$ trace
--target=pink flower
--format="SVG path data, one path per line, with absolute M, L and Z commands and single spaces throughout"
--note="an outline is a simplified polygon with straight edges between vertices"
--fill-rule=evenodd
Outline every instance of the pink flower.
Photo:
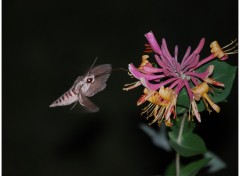
M 171 125 L 170 120 L 171 114 L 175 108 L 178 96 L 182 89 L 186 88 L 190 102 L 191 111 L 193 116 L 201 123 L 201 120 L 195 100 L 200 100 L 195 96 L 199 95 L 199 98 L 203 98 L 204 102 L 207 100 L 208 102 L 215 111 L 219 112 L 220 108 L 211 101 L 207 95 L 208 89 L 207 82 L 216 86 L 224 86 L 223 84 L 216 81 L 209 77 L 213 72 L 215 66 L 211 65 L 203 72 L 198 72 L 197 68 L 217 57 L 222 60 L 225 60 L 228 56 L 228 54 L 233 54 L 237 52 L 236 50 L 231 51 L 236 48 L 237 44 L 234 46 L 228 49 L 235 41 L 228 45 L 222 48 L 219 45 L 216 41 L 210 44 L 212 54 L 205 58 L 200 60 L 200 54 L 205 42 L 204 38 L 201 39 L 196 49 L 191 52 L 191 47 L 188 47 L 183 58 L 182 58 L 180 63 L 178 60 L 178 47 L 176 44 L 173 57 L 170 53 L 167 46 L 166 40 L 163 38 L 160 46 L 152 32 L 148 32 L 145 36 L 149 43 L 147 46 L 147 52 L 153 51 L 157 66 L 156 68 L 147 60 L 149 56 L 145 55 L 142 59 L 142 64 L 137 68 L 131 63 L 128 67 L 130 74 L 138 80 L 134 85 L 124 89 L 128 90 L 136 87 L 142 84 L 147 90 L 137 103 L 139 105 L 147 101 L 156 106 L 150 116 L 154 115 L 154 119 L 153 122 L 158 121 L 159 124 L 164 118 L 166 123 L 167 124 Z M 172 99 L 168 99 L 168 103 L 162 104 L 162 100 L 164 100 L 163 95 L 159 92 L 163 92 L 171 92 Z M 203 86 L 207 90 L 203 93 L 200 91 Z M 205 104 L 209 110 L 207 103 Z M 148 110 L 144 112 L 149 112 L 149 108 Z
M 175 88 L 174 90 L 177 94 L 181 91 L 183 87 L 186 87 L 187 89 L 190 100 L 191 102 L 193 99 L 193 94 L 190 87 L 189 83 L 191 82 L 196 85 L 199 85 L 199 80 L 203 80 L 208 77 L 210 73 L 208 69 L 202 73 L 198 73 L 194 71 L 199 62 L 199 54 L 203 47 L 205 39 L 203 38 L 200 42 L 196 49 L 190 54 L 190 46 L 187 50 L 182 60 L 181 64 L 177 61 L 178 51 L 178 46 L 175 47 L 174 57 L 170 55 L 165 39 L 162 39 L 162 44 L 160 48 L 152 32 L 150 32 L 145 35 L 151 46 L 156 54 L 155 53 L 155 58 L 159 68 L 149 67 L 148 70 L 150 74 L 146 74 L 138 70 L 133 64 L 129 64 L 129 70 L 134 77 L 141 81 L 144 86 L 150 90 L 157 90 L 163 86 L 169 86 L 169 90 Z

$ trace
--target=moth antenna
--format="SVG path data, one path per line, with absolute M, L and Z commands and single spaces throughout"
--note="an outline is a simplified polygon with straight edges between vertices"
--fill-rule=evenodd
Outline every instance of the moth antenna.
M 98 55 L 95 59 L 88 72 L 88 75 L 91 73 L 92 69 L 96 62 L 98 58 Z
M 112 69 L 112 70 L 101 73 L 95 76 L 96 78 L 100 76 L 104 76 L 103 75 L 111 73 L 112 71 L 116 71 L 120 70 L 124 71 L 129 72 L 129 71 L 123 68 L 114 68 L 116 69 Z
M 78 102 L 76 101 L 72 107 L 69 109 L 71 110 L 75 107 Z
M 112 71 L 116 71 L 120 70 L 124 71 L 129 72 L 127 69 L 121 68 L 114 68 L 116 69 L 112 69 Z

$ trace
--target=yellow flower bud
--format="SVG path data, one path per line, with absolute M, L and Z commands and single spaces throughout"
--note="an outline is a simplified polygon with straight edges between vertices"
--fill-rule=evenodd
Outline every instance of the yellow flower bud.
M 170 101 L 172 96 L 173 90 L 172 90 L 168 88 L 169 87 L 165 88 L 162 86 L 159 90 L 159 94 L 161 97 L 163 99 L 167 101 Z
M 142 61 L 139 67 L 138 66 L 138 70 L 143 70 L 143 67 L 148 64 L 150 64 L 148 60 L 146 60 L 150 57 L 147 55 L 143 55 L 142 57 Z
M 217 57 L 220 59 L 224 60 L 229 57 L 228 56 L 228 55 L 233 54 L 239 53 L 238 52 L 238 50 L 234 48 L 236 48 L 238 44 L 236 41 L 238 40 L 235 40 L 233 41 L 229 44 L 223 47 L 220 47 L 220 46 L 217 41 L 213 41 L 210 45 L 211 50 L 211 54 L 212 52 L 216 58 Z M 233 46 L 231 45 L 236 44 Z
M 211 54 L 212 52 L 216 58 L 217 56 L 219 59 L 223 57 L 224 56 L 226 56 L 226 54 L 222 49 L 218 43 L 219 42 L 215 41 L 210 44 L 210 48 L 212 48 L 211 50 Z
M 198 101 L 199 101 L 202 96 L 205 105 L 208 111 L 210 112 L 212 111 L 208 108 L 208 104 L 206 103 L 209 103 L 212 108 L 218 113 L 220 112 L 220 110 L 219 106 L 214 103 L 208 95 L 207 93 L 209 92 L 209 87 L 207 83 L 205 82 L 202 83 L 193 88 L 192 91 L 194 94 L 194 99 Z

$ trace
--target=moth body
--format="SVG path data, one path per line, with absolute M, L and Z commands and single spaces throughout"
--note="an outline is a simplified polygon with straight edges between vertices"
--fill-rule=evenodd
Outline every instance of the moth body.
M 89 111 L 92 112 L 96 112 L 100 109 L 86 97 L 90 97 L 101 91 L 105 89 L 106 85 L 106 82 L 110 75 L 112 68 L 110 64 L 102 64 L 104 65 L 100 65 L 93 68 L 91 67 L 88 73 L 83 76 L 79 76 L 76 80 L 71 88 L 55 101 L 49 106 L 52 107 L 69 105 L 77 101 Z
M 69 105 L 77 101 L 78 99 L 78 95 L 75 91 L 73 86 L 72 88 L 71 88 L 56 100 L 48 107 L 52 107 L 61 106 Z

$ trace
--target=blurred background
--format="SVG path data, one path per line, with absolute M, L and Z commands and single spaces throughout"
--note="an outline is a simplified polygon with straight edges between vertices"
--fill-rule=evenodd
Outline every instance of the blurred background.
M 182 57 L 190 44 L 194 49 L 202 37 L 206 37 L 206 44 L 201 54 L 202 58 L 210 53 L 209 45 L 213 40 L 217 40 L 224 45 L 238 37 L 238 0 L 189 1 L 165 1 L 161 0 L 135 1 L 122 0 L 118 1 L 105 0 L 101 1 L 82 1 L 44 0 L 40 1 L 20 0 L 3 0 L 2 5 L 2 37 L 3 41 L 2 50 L 2 98 L 2 172 L 4 176 L 57 176 L 128 175 L 141 176 L 162 175 L 168 165 L 175 157 L 173 152 L 167 152 L 154 145 L 148 135 L 139 128 L 140 124 L 148 122 L 140 115 L 142 107 L 137 107 L 136 103 L 142 92 L 142 87 L 128 92 L 122 91 L 123 85 L 132 81 L 125 71 L 116 71 L 112 73 L 107 83 L 107 88 L 90 99 L 100 107 L 99 113 L 85 113 L 79 104 L 72 111 L 70 106 L 53 108 L 49 108 L 50 104 L 71 87 L 77 76 L 84 74 L 98 55 L 97 64 L 111 63 L 114 68 L 127 68 L 128 63 L 139 65 L 146 41 L 144 34 L 152 30 L 159 41 L 165 37 L 169 46 L 169 50 L 173 53 L 175 44 L 179 45 L 179 53 Z M 237 175 L 238 164 L 238 86 L 237 76 L 227 102 L 221 103 L 221 114 L 212 113 L 210 116 L 207 112 L 202 114 L 202 123 L 197 125 L 196 131 L 205 141 L 208 149 L 215 153 L 227 164 L 227 168 L 212 175 L 224 176 L 229 175 Z M 237 55 L 233 55 L 227 62 L 232 65 L 238 65 Z

